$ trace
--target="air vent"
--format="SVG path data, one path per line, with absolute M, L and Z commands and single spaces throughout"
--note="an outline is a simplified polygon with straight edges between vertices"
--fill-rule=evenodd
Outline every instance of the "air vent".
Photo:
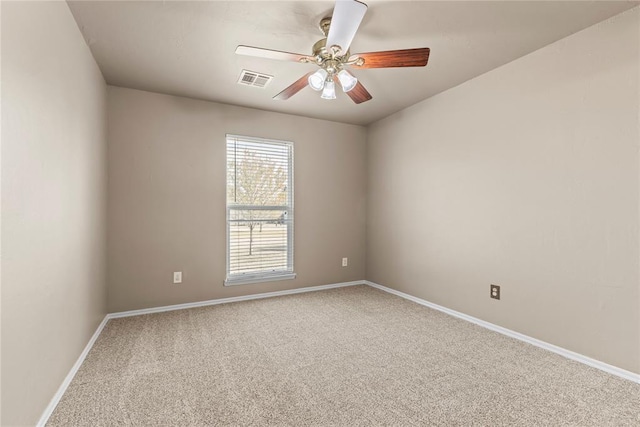
M 269 82 L 273 79 L 273 76 L 268 75 L 246 70 L 242 70 L 237 84 L 262 88 L 266 87 Z

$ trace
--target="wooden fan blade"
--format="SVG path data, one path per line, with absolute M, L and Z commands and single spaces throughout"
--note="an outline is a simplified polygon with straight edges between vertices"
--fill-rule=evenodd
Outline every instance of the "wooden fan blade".
M 354 103 L 359 104 L 367 101 L 372 99 L 372 96 L 360 82 L 359 80 L 355 87 L 351 90 L 345 93 L 352 99 Z M 334 81 L 337 87 L 341 85 L 337 76 L 334 76 Z
M 279 60 L 287 61 L 300 62 L 305 62 L 307 55 L 293 53 L 281 51 L 266 49 L 248 46 L 241 45 L 236 48 L 236 54 L 268 59 Z
M 359 104 L 367 101 L 372 99 L 372 96 L 359 81 L 356 86 L 350 91 L 345 93 L 353 100 L 354 103 Z
M 402 67 L 413 67 L 426 66 L 429 58 L 430 48 L 417 48 L 411 49 L 387 51 L 373 52 L 356 54 L 351 56 L 350 60 L 356 57 L 364 58 L 365 62 L 362 66 L 352 65 L 353 67 L 362 69 L 373 68 Z
M 308 77 L 314 72 L 309 72 L 295 82 L 273 97 L 273 99 L 282 100 L 286 100 L 293 96 L 308 85 Z

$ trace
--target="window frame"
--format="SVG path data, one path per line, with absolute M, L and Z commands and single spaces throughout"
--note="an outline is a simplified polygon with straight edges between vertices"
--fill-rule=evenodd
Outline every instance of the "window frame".
M 225 134 L 225 194 L 226 216 L 226 275 L 223 286 L 228 286 L 296 279 L 296 274 L 294 270 L 294 144 L 290 141 L 278 140 L 231 134 Z M 288 147 L 287 199 L 289 204 L 280 206 L 240 205 L 229 204 L 226 184 L 229 178 L 229 154 L 228 149 L 229 139 L 234 139 L 245 142 L 260 144 L 268 144 Z M 230 240 L 231 229 L 231 210 L 284 210 L 287 218 L 284 222 L 287 232 L 287 265 L 285 269 L 281 270 L 231 274 L 231 244 Z

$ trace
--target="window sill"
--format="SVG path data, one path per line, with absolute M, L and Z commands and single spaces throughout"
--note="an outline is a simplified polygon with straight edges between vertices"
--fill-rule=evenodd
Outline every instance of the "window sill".
M 224 286 L 231 286 L 249 284 L 267 282 L 296 279 L 296 273 L 282 273 L 280 274 L 269 275 L 246 277 L 239 277 L 227 278 L 224 282 Z

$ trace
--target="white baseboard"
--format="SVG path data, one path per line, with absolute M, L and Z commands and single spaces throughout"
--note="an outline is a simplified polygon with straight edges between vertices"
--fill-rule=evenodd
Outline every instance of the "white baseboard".
M 99 325 L 82 352 L 56 392 L 41 416 L 37 424 L 38 427 L 44 427 L 53 412 L 82 364 L 100 334 L 108 321 L 108 314 Z
M 640 375 L 591 358 L 583 355 L 514 331 L 442 306 L 430 302 L 402 292 L 368 281 L 364 281 L 367 285 L 414 302 L 419 304 L 467 321 L 491 330 L 563 356 L 567 358 L 590 366 L 611 374 L 640 384 Z
M 325 290 L 335 288 L 366 284 L 362 280 L 360 281 L 344 282 L 340 283 L 300 288 L 256 294 L 203 301 L 198 302 L 181 304 L 158 307 L 120 312 L 113 313 L 106 315 L 109 319 L 126 317 L 185 309 L 222 304 L 236 302 L 267 298 L 295 294 L 308 292 Z

